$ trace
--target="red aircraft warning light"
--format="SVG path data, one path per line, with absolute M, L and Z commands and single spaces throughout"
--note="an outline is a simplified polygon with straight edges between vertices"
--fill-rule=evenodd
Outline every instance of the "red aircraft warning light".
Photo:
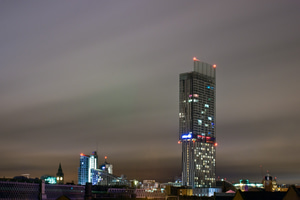
M 214 63 L 213 68 L 216 68 L 216 64 L 215 65 Z

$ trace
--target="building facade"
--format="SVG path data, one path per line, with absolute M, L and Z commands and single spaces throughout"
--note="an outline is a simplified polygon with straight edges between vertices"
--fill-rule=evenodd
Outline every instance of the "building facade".
M 89 168 L 89 156 L 82 153 L 80 155 L 80 164 L 78 170 L 78 184 L 80 185 L 84 185 L 88 182 Z
M 110 174 L 113 174 L 113 165 L 107 162 L 107 156 L 105 156 L 105 161 L 100 167 L 101 170 L 105 171 Z
M 96 151 L 92 152 L 92 155 L 89 156 L 89 160 L 88 173 L 88 182 L 90 182 L 91 184 L 92 180 L 92 171 L 93 169 L 97 169 L 98 167 L 98 156 Z
M 80 164 L 78 170 L 78 184 L 83 185 L 84 185 L 88 182 L 91 183 L 92 181 L 92 175 L 93 177 L 92 171 L 93 169 L 97 169 L 98 167 L 98 156 L 96 151 L 92 152 L 92 155 L 86 155 L 82 153 L 80 155 Z
M 216 173 L 216 91 L 216 66 L 202 62 L 194 58 L 194 71 L 180 74 L 179 99 L 179 141 L 182 145 L 182 185 L 194 188 L 208 188 L 215 187 L 216 183 L 215 177 Z

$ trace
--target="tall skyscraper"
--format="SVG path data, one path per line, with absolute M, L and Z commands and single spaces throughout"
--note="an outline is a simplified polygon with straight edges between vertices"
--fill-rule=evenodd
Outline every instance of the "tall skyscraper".
M 194 58 L 194 71 L 180 74 L 179 108 L 179 141 L 182 145 L 182 184 L 194 188 L 208 188 L 215 187 L 216 163 L 216 65 L 211 65 L 200 61 Z
M 96 151 L 95 151 L 91 154 L 93 155 L 86 155 L 82 153 L 80 155 L 80 164 L 78 170 L 78 184 L 83 185 L 84 185 L 88 182 L 92 183 L 92 178 L 93 174 L 92 173 L 92 169 L 97 169 L 98 167 L 98 156 Z
M 88 177 L 88 182 L 92 182 L 92 169 L 97 169 L 98 167 L 98 156 L 96 151 L 92 152 L 92 156 L 91 154 L 89 158 L 89 162 Z
M 82 153 L 80 155 L 80 164 L 78 170 L 78 184 L 80 185 L 84 185 L 88 182 L 90 181 L 88 181 L 89 169 L 89 155 L 86 155 Z

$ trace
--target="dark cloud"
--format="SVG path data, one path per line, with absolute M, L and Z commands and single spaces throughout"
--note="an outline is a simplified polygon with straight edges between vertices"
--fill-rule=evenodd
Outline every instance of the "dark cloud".
M 77 172 L 79 153 L 88 154 L 97 149 L 101 158 L 107 155 L 117 174 L 127 174 L 129 178 L 150 179 L 169 181 L 180 174 L 181 146 L 177 144 L 178 134 L 178 78 L 180 73 L 192 71 L 192 57 L 197 56 L 200 60 L 218 65 L 217 80 L 217 139 L 219 143 L 217 154 L 217 175 L 236 181 L 243 177 L 259 181 L 261 174 L 260 164 L 267 169 L 282 182 L 291 183 L 299 183 L 296 153 L 300 150 L 297 144 L 298 138 L 299 108 L 300 96 L 298 92 L 299 78 L 300 29 L 298 25 L 300 3 L 296 1 L 250 1 L 246 2 L 228 1 L 132 1 L 116 2 L 94 1 L 85 2 L 79 1 L 66 2 L 58 1 L 34 1 L 20 2 L 2 1 L 0 8 L 0 112 L 0 152 L 0 159 L 6 161 L 0 166 L 1 176 L 14 176 L 24 173 L 29 173 L 36 178 L 44 174 L 55 174 L 60 161 L 68 181 L 77 179 Z

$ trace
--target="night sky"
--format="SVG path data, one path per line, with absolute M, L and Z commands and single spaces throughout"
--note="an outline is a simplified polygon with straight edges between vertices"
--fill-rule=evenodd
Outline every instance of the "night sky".
M 55 175 L 61 161 L 66 181 L 77 181 L 77 171 L 80 153 L 91 154 L 94 149 L 98 151 L 100 165 L 104 160 L 104 156 L 108 156 L 108 161 L 114 165 L 114 175 L 126 174 L 129 179 L 154 179 L 161 182 L 170 181 L 181 174 L 181 145 L 178 144 L 179 74 L 193 70 L 193 56 L 204 62 L 217 65 L 217 170 L 217 176 L 235 182 L 243 177 L 257 182 L 267 170 L 282 183 L 300 183 L 300 132 L 298 127 L 300 123 L 300 0 L 253 0 L 249 1 L 227 0 L 173 0 L 79 1 L 0 0 L 0 177 L 12 177 L 27 173 L 33 178 L 46 174 Z

